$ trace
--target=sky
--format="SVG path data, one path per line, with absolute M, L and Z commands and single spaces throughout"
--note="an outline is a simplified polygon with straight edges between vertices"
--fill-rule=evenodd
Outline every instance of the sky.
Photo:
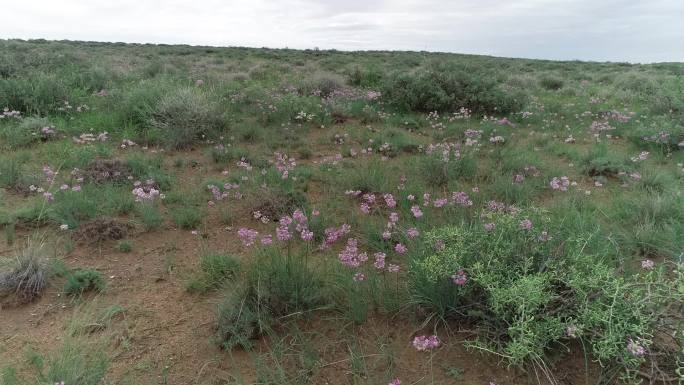
M 0 0 L 0 38 L 70 40 L 286 48 L 311 48 L 349 50 L 420 50 L 545 59 L 638 62 L 684 61 L 684 0 L 334 0 L 324 1 L 302 0 L 70 0 Z

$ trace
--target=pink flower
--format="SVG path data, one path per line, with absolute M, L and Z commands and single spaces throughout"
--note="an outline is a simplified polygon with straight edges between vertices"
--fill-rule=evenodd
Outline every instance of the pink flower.
M 387 268 L 388 272 L 393 273 L 398 273 L 400 270 L 400 266 L 395 264 L 389 264 Z
M 382 234 L 382 238 L 385 240 L 389 240 L 392 236 L 392 235 L 391 231 L 387 230 L 385 230 Z
M 354 274 L 353 279 L 355 282 L 359 282 L 364 281 L 366 280 L 366 276 L 364 273 L 358 272 Z
M 646 270 L 651 270 L 653 269 L 655 265 L 654 261 L 647 259 L 642 261 L 641 262 L 641 267 Z
M 300 235 L 301 235 L 301 239 L 308 242 L 309 241 L 313 240 L 314 236 L 314 233 L 311 231 L 307 230 L 303 230 Z
M 252 246 L 255 242 L 256 238 L 258 237 L 258 233 L 256 230 L 245 228 L 240 228 L 238 231 L 238 236 L 241 240 L 244 246 L 248 247 Z
M 287 225 L 282 225 L 281 223 L 276 229 L 276 236 L 279 241 L 287 241 L 291 239 L 292 238 L 292 234 L 291 234 Z
M 403 244 L 399 243 L 397 243 L 394 248 L 395 251 L 399 254 L 404 254 L 409 250 Z
M 270 234 L 261 238 L 261 244 L 265 246 L 268 246 L 272 244 L 273 242 L 272 234 L 271 236 Z
M 427 207 L 429 205 L 430 201 L 431 198 L 429 193 L 424 193 L 423 196 L 423 206 Z
M 325 237 L 324 241 L 320 247 L 322 249 L 326 249 L 330 247 L 340 238 L 350 232 L 351 228 L 348 224 L 344 224 L 337 228 L 329 228 L 325 229 L 324 234 L 325 232 Z
M 412 212 L 414 217 L 417 218 L 419 218 L 423 216 L 423 212 L 421 210 L 419 206 L 415 205 L 411 207 L 411 212 Z
M 392 208 L 396 207 L 397 202 L 396 201 L 392 194 L 387 193 L 389 194 L 384 194 L 383 197 L 387 206 L 390 208 Z
M 436 335 L 427 336 L 423 335 L 421 336 L 416 336 L 413 340 L 412 344 L 415 349 L 419 351 L 427 351 L 432 350 L 440 346 L 441 343 L 439 339 Z
M 466 274 L 463 269 L 461 269 L 455 273 L 451 276 L 452 282 L 457 285 L 462 286 L 466 284 L 468 279 Z
M 419 230 L 415 228 L 408 228 L 410 229 L 406 230 L 406 234 L 409 239 L 412 239 L 418 237 L 420 234 Z
M 378 269 L 383 269 L 385 266 L 385 260 L 386 256 L 385 253 L 380 252 L 376 252 L 374 255 L 375 258 L 374 267 Z
M 645 355 L 646 351 L 646 349 L 640 344 L 636 342 L 629 338 L 627 346 L 627 350 L 634 356 L 637 357 L 641 357 Z
M 496 224 L 494 223 L 487 223 L 483 225 L 485 226 L 484 227 L 485 231 L 490 232 L 494 231 L 496 228 Z
M 360 210 L 365 214 L 369 214 L 371 210 L 369 205 L 365 202 L 362 202 L 360 205 Z
M 472 206 L 473 204 L 472 200 L 470 200 L 469 196 L 464 192 L 454 192 L 452 195 L 452 201 L 456 204 L 463 206 Z
M 399 378 L 395 378 L 395 379 L 391 381 L 388 385 L 402 385 L 402 383 L 400 379 Z
M 442 199 L 438 199 L 433 202 L 433 206 L 436 208 L 440 208 L 447 204 L 448 203 L 448 199 L 444 198 L 440 198 Z
M 519 225 L 519 228 L 526 231 L 531 229 L 533 226 L 532 222 L 528 219 L 525 219 L 521 221 Z
M 342 264 L 353 268 L 359 267 L 361 263 L 365 262 L 368 258 L 366 253 L 359 253 L 357 242 L 356 238 L 349 238 L 345 247 L 338 255 L 338 258 Z
M 568 177 L 567 176 L 563 176 L 559 178 L 555 177 L 551 180 L 550 185 L 553 190 L 563 191 L 567 191 L 569 186 L 570 186 L 570 181 Z

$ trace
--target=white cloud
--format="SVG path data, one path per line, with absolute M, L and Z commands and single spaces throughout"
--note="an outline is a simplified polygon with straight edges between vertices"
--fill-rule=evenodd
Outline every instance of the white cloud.
M 483 0 L 479 1 L 415 0 L 356 0 L 336 1 L 294 0 L 193 0 L 118 0 L 25 0 L 0 6 L 0 38 L 33 38 L 217 45 L 226 45 L 304 48 L 335 48 L 349 50 L 377 49 L 430 50 L 518 57 L 646 62 L 655 61 L 684 61 L 684 25 L 679 19 L 684 13 L 684 2 L 680 0 L 655 0 L 644 2 L 629 0 Z

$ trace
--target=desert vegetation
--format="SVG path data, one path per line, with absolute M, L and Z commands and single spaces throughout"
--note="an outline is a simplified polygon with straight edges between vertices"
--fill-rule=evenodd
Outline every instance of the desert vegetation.
M 424 52 L 353 52 L 0 40 L 0 224 L 4 229 L 0 261 L 0 384 L 97 384 L 635 384 L 684 382 L 684 65 L 538 61 Z

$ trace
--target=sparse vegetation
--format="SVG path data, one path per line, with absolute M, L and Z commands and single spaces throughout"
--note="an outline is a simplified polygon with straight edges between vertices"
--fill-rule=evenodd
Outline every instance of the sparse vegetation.
M 355 384 L 462 383 L 676 383 L 684 380 L 682 268 L 684 248 L 684 66 L 677 63 L 644 65 L 544 61 L 412 52 L 343 52 L 0 40 L 0 225 L 5 230 L 0 251 L 0 340 L 0 384 L 79 384 L 159 382 L 164 383 Z M 79 329 L 56 327 L 72 310 Z M 40 247 L 19 248 L 24 238 L 43 240 Z M 24 355 L 26 340 L 42 348 Z M 85 311 L 97 301 L 105 310 Z M 50 345 L 63 340 L 64 350 Z

